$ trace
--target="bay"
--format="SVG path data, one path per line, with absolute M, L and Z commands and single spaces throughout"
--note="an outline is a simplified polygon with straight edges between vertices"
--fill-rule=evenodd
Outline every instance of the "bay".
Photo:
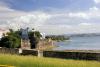
M 95 36 L 97 37 L 70 37 L 70 40 L 69 41 L 59 42 L 55 42 L 52 44 L 57 45 L 60 46 L 52 49 L 54 50 L 100 50 L 100 36 Z

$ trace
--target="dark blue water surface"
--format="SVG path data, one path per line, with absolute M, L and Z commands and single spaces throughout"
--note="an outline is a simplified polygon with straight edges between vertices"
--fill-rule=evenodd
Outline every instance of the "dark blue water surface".
M 100 50 L 100 36 L 96 37 L 70 37 L 70 40 L 69 41 L 59 42 L 55 42 L 52 44 L 57 45 L 60 47 L 54 48 L 52 49 L 55 50 Z

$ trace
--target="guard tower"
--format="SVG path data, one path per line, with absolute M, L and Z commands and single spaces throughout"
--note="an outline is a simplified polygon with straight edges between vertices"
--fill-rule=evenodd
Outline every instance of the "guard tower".
M 38 37 L 35 35 L 35 31 L 34 33 L 34 35 L 35 36 L 31 37 L 30 41 L 31 45 L 31 49 L 38 48 L 39 44 L 38 46 L 39 41 Z

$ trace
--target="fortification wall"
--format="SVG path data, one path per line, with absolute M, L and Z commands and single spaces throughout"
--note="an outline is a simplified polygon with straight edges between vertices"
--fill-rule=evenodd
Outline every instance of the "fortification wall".
M 39 43 L 33 45 L 35 45 L 35 48 L 40 48 L 49 46 L 53 46 L 53 43 L 51 39 L 42 39 L 44 40 L 40 40 Z M 31 44 L 29 39 L 21 39 L 21 48 L 24 49 L 31 49 Z
M 30 40 L 28 39 L 21 39 L 21 48 L 24 49 L 30 49 L 31 47 Z
M 23 50 L 22 54 L 25 55 L 31 55 L 38 56 L 38 51 L 36 50 Z
M 26 53 L 28 56 L 29 54 L 34 55 L 40 57 L 46 57 L 59 58 L 69 59 L 82 60 L 93 60 L 100 61 L 100 51 L 92 50 L 93 51 L 85 50 L 61 50 L 63 51 L 57 50 L 26 50 L 28 51 L 24 50 L 23 51 L 24 55 Z M 25 51 L 26 51 L 26 52 L 25 53 Z M 34 54 L 34 52 L 35 52 L 35 53 Z
M 22 49 L 18 49 L 10 48 L 0 48 L 0 53 L 5 53 L 3 54 L 7 53 L 14 54 L 18 54 L 22 53 Z
M 44 47 L 53 46 L 53 43 L 51 39 L 44 39 L 38 43 L 39 47 L 40 48 Z
M 46 57 L 59 58 L 69 59 L 73 59 L 78 60 L 76 59 L 81 60 L 93 60 L 100 61 L 100 51 L 98 50 L 39 50 L 33 49 L 27 50 L 23 49 L 25 50 L 18 49 L 4 48 L 0 48 L 0 53 L 7 53 L 16 54 L 20 54 L 20 53 L 24 55 L 32 55 L 40 57 Z
M 39 50 L 32 49 L 28 50 L 23 50 L 22 55 L 32 55 L 40 57 L 43 57 L 43 51 Z
M 58 58 L 70 59 L 83 60 L 95 60 L 100 61 L 100 53 L 97 53 L 93 52 L 95 53 L 89 52 L 84 51 L 86 52 L 80 52 L 76 51 L 78 52 L 65 51 L 43 51 L 43 57 L 47 57 Z

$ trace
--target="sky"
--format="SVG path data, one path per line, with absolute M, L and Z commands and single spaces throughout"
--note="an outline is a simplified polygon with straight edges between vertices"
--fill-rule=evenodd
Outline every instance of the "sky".
M 100 0 L 0 0 L 0 29 L 5 30 L 13 29 L 15 31 L 21 28 L 25 29 L 25 28 L 29 27 L 30 31 L 33 27 L 36 31 L 39 31 L 46 34 L 47 35 L 57 35 L 64 34 L 81 33 L 100 33 Z

